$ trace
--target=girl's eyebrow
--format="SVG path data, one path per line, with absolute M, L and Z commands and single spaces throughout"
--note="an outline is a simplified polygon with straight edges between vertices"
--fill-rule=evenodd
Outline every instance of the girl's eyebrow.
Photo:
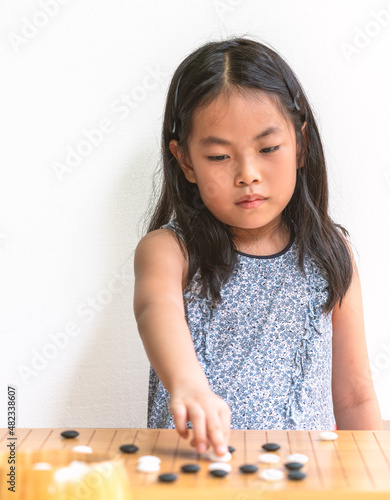
M 207 146 L 214 144 L 227 145 L 231 145 L 231 143 L 225 139 L 219 138 L 215 136 L 209 136 L 200 140 L 199 143 L 200 145 Z M 277 133 L 282 132 L 284 131 L 279 127 L 277 126 L 270 126 L 264 130 L 259 134 L 255 137 L 254 136 L 253 141 L 256 141 L 267 136 Z

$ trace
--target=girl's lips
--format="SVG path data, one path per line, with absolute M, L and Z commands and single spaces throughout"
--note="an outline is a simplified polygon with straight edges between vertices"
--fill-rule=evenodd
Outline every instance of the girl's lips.
M 267 199 L 255 199 L 257 200 L 249 201 L 245 201 L 238 203 L 237 202 L 237 206 L 247 209 L 251 208 L 255 208 L 263 204 Z

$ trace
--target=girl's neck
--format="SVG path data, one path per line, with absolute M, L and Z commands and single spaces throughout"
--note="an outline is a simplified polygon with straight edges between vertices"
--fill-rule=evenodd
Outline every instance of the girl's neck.
M 282 221 L 268 228 L 261 228 L 250 230 L 240 229 L 239 231 L 235 230 L 235 235 L 234 240 L 236 248 L 238 251 L 252 255 L 257 255 L 261 256 L 272 255 L 281 251 L 288 245 L 291 237 L 291 233 L 288 227 Z

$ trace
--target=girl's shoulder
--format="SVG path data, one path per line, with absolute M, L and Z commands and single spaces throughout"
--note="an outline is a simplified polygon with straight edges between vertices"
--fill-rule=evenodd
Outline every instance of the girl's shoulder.
M 172 231 L 168 228 L 162 227 L 146 234 L 139 242 L 136 248 L 134 258 L 134 265 L 135 275 L 139 275 L 142 279 L 146 279 L 152 281 L 160 279 L 162 287 L 173 280 L 180 279 L 183 291 L 187 281 L 188 273 L 188 259 L 185 252 Z

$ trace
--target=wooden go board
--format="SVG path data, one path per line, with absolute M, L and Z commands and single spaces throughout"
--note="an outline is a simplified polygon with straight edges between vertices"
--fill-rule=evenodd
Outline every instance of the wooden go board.
M 208 470 L 209 461 L 206 455 L 198 455 L 186 440 L 180 438 L 175 430 L 133 429 L 77 429 L 79 436 L 72 439 L 64 439 L 60 435 L 64 429 L 16 429 L 17 450 L 47 450 L 72 448 L 77 445 L 86 445 L 100 453 L 118 453 L 123 461 L 130 481 L 132 499 L 152 500 L 175 499 L 187 500 L 228 499 L 234 500 L 277 499 L 352 499 L 390 499 L 390 431 L 337 431 L 339 438 L 335 441 L 320 441 L 318 431 L 264 431 L 232 430 L 229 444 L 235 448 L 231 461 L 232 471 L 224 478 L 212 477 Z M 301 470 L 306 473 L 306 478 L 300 481 L 287 480 L 287 470 L 284 466 L 285 458 L 292 453 L 303 453 L 310 459 Z M 243 464 L 256 464 L 260 471 L 265 468 L 276 468 L 285 471 L 285 478 L 272 484 L 260 479 L 259 472 L 247 476 L 238 469 Z M 282 447 L 276 452 L 282 460 L 276 465 L 261 464 L 257 460 L 258 455 L 263 452 L 262 445 L 268 442 L 277 443 Z M 156 473 L 141 473 L 136 470 L 138 458 L 144 455 L 155 455 L 161 458 L 161 470 Z M 187 463 L 197 463 L 202 468 L 195 474 L 181 473 L 181 466 Z M 157 476 L 162 473 L 177 473 L 177 480 L 173 483 L 160 483 Z M 118 450 L 121 444 L 135 444 L 139 449 L 135 454 L 123 454 Z M 6 451 L 7 429 L 0 429 L 0 451 Z M 1 478 L 1 487 L 4 487 L 4 478 Z

